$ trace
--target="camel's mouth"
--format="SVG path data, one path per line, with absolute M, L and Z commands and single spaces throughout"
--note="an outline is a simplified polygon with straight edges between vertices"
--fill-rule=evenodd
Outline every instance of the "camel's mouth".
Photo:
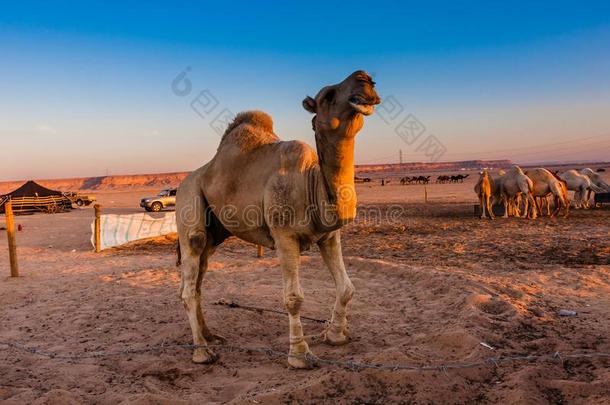
M 368 101 L 363 97 L 359 95 L 355 95 L 349 98 L 349 104 L 358 112 L 362 114 L 367 116 L 373 114 L 374 110 L 374 105 L 377 103 Z

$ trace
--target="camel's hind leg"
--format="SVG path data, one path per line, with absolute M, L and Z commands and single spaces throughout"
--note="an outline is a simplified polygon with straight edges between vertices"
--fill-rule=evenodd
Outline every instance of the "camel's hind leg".
M 273 235 L 277 250 L 283 275 L 284 289 L 284 301 L 289 317 L 289 325 L 290 347 L 288 358 L 288 364 L 295 368 L 310 368 L 315 365 L 312 354 L 307 343 L 304 338 L 302 325 L 300 318 L 300 310 L 304 299 L 304 295 L 299 280 L 299 276 L 300 246 L 298 240 L 292 235 L 281 233 Z
M 334 280 L 336 288 L 336 298 L 331 319 L 330 324 L 324 333 L 324 341 L 332 345 L 340 345 L 349 342 L 346 314 L 347 306 L 351 299 L 355 291 L 350 279 L 346 271 L 343 259 L 340 238 L 340 233 L 337 231 L 327 239 L 318 243 L 321 253 L 323 259 Z
M 207 268 L 207 260 L 213 249 L 210 242 L 206 236 L 205 231 L 200 231 L 181 239 L 182 264 L 181 265 L 181 284 L 180 293 L 187 315 L 192 332 L 194 345 L 201 346 L 194 349 L 192 360 L 196 363 L 212 363 L 217 359 L 217 355 L 207 347 L 208 343 L 207 338 L 217 341 L 221 338 L 212 335 L 206 325 L 201 306 L 201 285 L 203 277 Z
M 507 195 L 503 194 L 501 198 L 504 206 L 504 213 L 503 218 L 508 218 L 509 216 L 509 198 Z
M 528 217 L 531 219 L 536 219 L 538 215 L 535 201 L 533 195 L 529 192 L 525 197 L 524 195 L 525 206 L 523 216 L 524 218 Z

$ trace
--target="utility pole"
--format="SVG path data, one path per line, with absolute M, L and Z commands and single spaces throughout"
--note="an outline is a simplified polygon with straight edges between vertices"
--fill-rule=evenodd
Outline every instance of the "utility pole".
M 399 152 L 399 162 L 401 166 L 403 163 L 403 156 L 402 149 L 400 149 Z

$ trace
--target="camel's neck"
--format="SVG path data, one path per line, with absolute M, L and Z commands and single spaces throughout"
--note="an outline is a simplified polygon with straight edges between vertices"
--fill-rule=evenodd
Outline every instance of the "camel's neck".
M 328 202 L 334 211 L 336 209 L 336 217 L 337 225 L 341 225 L 352 221 L 356 215 L 356 207 L 357 201 L 354 182 L 354 151 L 355 137 L 351 136 L 347 137 L 336 134 L 329 135 L 316 132 L 316 143 L 319 160 L 320 168 L 328 196 Z

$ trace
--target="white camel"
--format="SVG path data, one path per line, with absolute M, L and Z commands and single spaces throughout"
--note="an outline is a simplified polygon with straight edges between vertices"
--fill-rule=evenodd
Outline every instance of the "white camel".
M 534 198 L 538 197 L 547 203 L 547 213 L 551 216 L 557 215 L 561 207 L 564 206 L 564 217 L 567 217 L 569 210 L 569 203 L 567 200 L 567 196 L 562 183 L 563 181 L 554 176 L 549 170 L 542 168 L 536 168 L 525 171 L 525 175 L 531 179 L 533 183 L 533 188 L 532 193 Z M 549 201 L 547 197 L 552 195 L 554 197 L 556 205 L 555 210 L 551 214 Z M 537 207 L 540 212 L 543 204 L 542 203 Z
M 610 185 L 607 183 L 605 181 L 600 174 L 595 172 L 590 168 L 585 168 L 580 171 L 580 174 L 586 175 L 590 179 L 592 186 L 597 186 L 604 191 L 595 191 L 598 192 L 610 192 Z M 592 189 L 588 189 L 586 199 L 590 202 L 592 192 L 595 190 Z
M 582 174 L 577 171 L 572 169 L 573 170 L 568 170 L 560 174 L 559 177 L 565 181 L 569 191 L 574 191 L 574 206 L 576 209 L 583 208 L 589 208 L 589 200 L 587 197 L 591 190 L 595 192 L 604 192 L 604 190 L 591 182 L 590 178 L 586 175 Z
M 496 181 L 498 184 L 496 192 L 500 195 L 504 205 L 505 210 L 503 218 L 507 218 L 509 214 L 509 207 L 512 203 L 511 200 L 516 200 L 521 196 L 524 201 L 524 205 L 523 218 L 528 216 L 532 219 L 536 219 L 537 215 L 536 205 L 532 195 L 533 187 L 533 183 L 531 179 L 527 177 L 520 167 L 515 165 L 503 175 L 498 177 Z M 518 207 L 519 203 L 514 203 L 514 208 L 515 216 L 521 216 Z

